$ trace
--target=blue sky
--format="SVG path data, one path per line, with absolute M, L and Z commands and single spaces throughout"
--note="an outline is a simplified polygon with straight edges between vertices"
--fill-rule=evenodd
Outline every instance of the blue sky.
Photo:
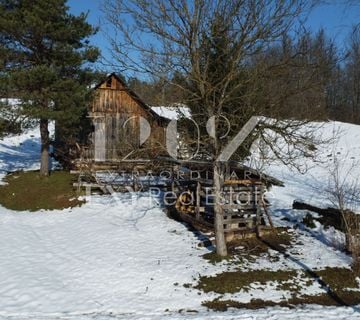
M 328 0 L 329 4 L 323 5 L 315 9 L 311 14 L 307 23 L 311 30 L 315 32 L 321 28 L 326 29 L 326 34 L 335 39 L 338 45 L 342 47 L 347 37 L 352 25 L 360 23 L 360 0 L 359 1 L 359 5 L 355 5 L 350 7 L 338 3 L 342 0 Z M 103 3 L 103 0 L 68 0 L 68 4 L 72 13 L 77 14 L 89 11 L 88 21 L 92 24 L 98 26 L 103 30 L 107 27 L 104 21 L 100 8 Z M 98 34 L 92 38 L 92 43 L 101 49 L 103 56 L 109 59 L 111 58 L 109 52 L 109 44 L 106 36 L 104 32 L 100 30 Z
M 329 36 L 335 39 L 339 45 L 343 45 L 343 43 L 347 38 L 352 26 L 360 23 L 360 0 L 358 5 L 348 6 L 341 4 L 334 4 L 342 1 L 337 1 L 331 0 L 328 2 L 333 4 L 324 5 L 320 6 L 313 11 L 310 16 L 308 22 L 308 26 L 314 31 L 324 28 Z

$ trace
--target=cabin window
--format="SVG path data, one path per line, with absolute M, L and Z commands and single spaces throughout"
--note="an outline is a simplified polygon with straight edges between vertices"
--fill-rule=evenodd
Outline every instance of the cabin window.
M 106 87 L 111 88 L 112 86 L 112 78 L 111 76 L 108 80 L 107 78 Z

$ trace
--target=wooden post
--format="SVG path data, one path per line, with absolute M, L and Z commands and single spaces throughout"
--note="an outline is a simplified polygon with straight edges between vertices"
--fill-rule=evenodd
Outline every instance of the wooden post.
M 176 193 L 176 181 L 175 176 L 176 172 L 175 170 L 175 166 L 172 166 L 171 171 L 171 191 L 174 193 Z
M 201 186 L 200 182 L 197 182 L 196 193 L 196 206 L 195 210 L 196 214 L 196 220 L 200 220 L 200 198 Z
M 224 231 L 224 223 L 223 210 L 222 206 L 220 202 L 221 196 L 221 192 L 223 187 L 224 175 L 224 171 L 222 167 L 220 162 L 215 162 L 213 170 L 213 185 L 215 194 L 214 195 L 214 212 L 215 218 L 214 224 L 216 247 L 216 251 L 219 256 L 227 256 L 227 249 L 225 236 Z
M 137 178 L 135 177 L 133 177 L 133 191 L 136 192 L 138 191 Z
M 78 195 L 81 191 L 82 174 L 82 172 L 80 172 L 78 178 L 78 182 L 77 191 Z M 87 193 L 86 195 L 88 195 Z
M 256 231 L 257 237 L 261 237 L 262 236 L 261 229 L 261 210 L 259 206 L 257 206 L 256 217 Z
M 256 186 L 257 185 L 253 184 L 253 189 L 252 187 L 253 192 L 253 196 L 254 206 L 256 214 L 256 233 L 258 237 L 261 237 L 261 209 L 258 203 Z
M 270 214 L 267 209 L 266 206 L 266 205 L 263 199 L 262 198 L 262 202 L 264 210 L 264 211 L 268 219 L 270 225 L 273 230 L 274 227 Z

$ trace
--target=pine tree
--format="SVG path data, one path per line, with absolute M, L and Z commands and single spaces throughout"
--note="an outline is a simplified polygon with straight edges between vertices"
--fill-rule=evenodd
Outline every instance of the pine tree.
M 41 161 L 40 174 L 45 176 L 49 174 L 49 156 L 50 140 L 48 128 L 49 121 L 53 120 L 65 126 L 72 126 L 80 120 L 89 98 L 89 85 L 93 80 L 94 74 L 89 67 L 90 63 L 95 62 L 99 55 L 98 49 L 90 45 L 88 38 L 97 31 L 86 21 L 88 15 L 82 14 L 75 16 L 69 13 L 69 8 L 66 4 L 67 0 L 0 0 L 0 90 L 8 95 L 22 100 L 22 112 L 29 117 L 39 121 L 41 138 Z

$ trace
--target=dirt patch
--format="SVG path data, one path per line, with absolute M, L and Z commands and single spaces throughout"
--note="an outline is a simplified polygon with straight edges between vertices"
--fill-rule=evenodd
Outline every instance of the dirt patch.
M 303 217 L 303 221 L 302 223 L 307 227 L 311 229 L 314 229 L 316 227 L 313 216 L 309 213 L 308 212 L 304 218 Z
M 336 267 L 332 268 L 329 267 L 323 270 L 305 271 L 270 271 L 260 270 L 245 272 L 226 272 L 210 277 L 200 277 L 199 282 L 196 288 L 205 292 L 215 292 L 221 294 L 238 292 L 242 290 L 248 291 L 253 283 L 265 284 L 271 282 L 275 282 L 278 284 L 276 288 L 280 291 L 287 291 L 291 293 L 291 297 L 277 302 L 259 299 L 254 299 L 247 303 L 244 303 L 232 300 L 222 300 L 220 297 L 210 301 L 204 301 L 202 305 L 214 310 L 223 311 L 229 308 L 240 308 L 255 309 L 273 306 L 289 307 L 293 307 L 304 304 L 314 304 L 326 306 L 352 306 L 360 304 L 360 295 L 358 277 L 356 273 L 349 269 Z M 324 293 L 316 295 L 301 295 L 300 290 L 312 285 L 316 280 L 324 290 Z M 300 284 L 300 277 L 302 281 Z
M 293 241 L 293 235 L 288 228 L 279 227 L 274 229 L 274 231 L 264 234 L 261 238 L 255 237 L 247 239 L 237 240 L 232 242 L 228 244 L 228 249 L 229 253 L 233 255 L 237 254 L 250 253 L 257 256 L 267 252 L 269 248 L 280 251 L 284 251 L 285 248 L 290 246 Z
M 212 263 L 218 263 L 223 261 L 240 260 L 245 258 L 250 261 L 254 260 L 258 257 L 262 255 L 267 253 L 270 248 L 277 251 L 281 252 L 285 252 L 295 241 L 293 234 L 289 228 L 280 227 L 274 229 L 274 231 L 265 234 L 260 238 L 254 237 L 250 238 L 238 239 L 228 243 L 227 245 L 228 249 L 228 257 L 221 257 L 216 254 L 216 252 L 211 252 L 204 255 L 202 257 Z
M 325 293 L 319 295 L 309 296 L 293 297 L 287 300 L 276 302 L 270 300 L 254 299 L 247 303 L 242 303 L 237 301 L 231 300 L 225 300 L 217 299 L 205 301 L 201 304 L 210 309 L 217 311 L 225 311 L 229 308 L 248 309 L 258 309 L 277 306 L 281 307 L 294 308 L 297 306 L 307 304 L 313 304 L 325 306 L 355 306 L 360 304 L 360 292 L 344 292 L 337 298 Z
M 276 281 L 279 283 L 286 282 L 293 279 L 297 276 L 297 271 L 293 270 L 292 271 L 282 270 L 277 271 L 259 270 L 253 270 L 255 271 L 241 272 L 243 271 L 225 272 L 221 273 L 214 276 L 200 276 L 198 283 L 194 288 L 201 290 L 207 293 L 209 292 L 213 292 L 221 294 L 230 293 L 235 293 L 241 290 L 247 291 L 250 289 L 250 285 L 255 283 L 263 285 L 266 285 L 266 283 L 272 281 L 272 282 Z
M 332 290 L 336 292 L 343 290 L 345 288 L 356 289 L 360 286 L 357 280 L 358 276 L 359 275 L 350 269 L 335 267 L 332 268 L 328 267 L 328 268 L 313 272 Z

